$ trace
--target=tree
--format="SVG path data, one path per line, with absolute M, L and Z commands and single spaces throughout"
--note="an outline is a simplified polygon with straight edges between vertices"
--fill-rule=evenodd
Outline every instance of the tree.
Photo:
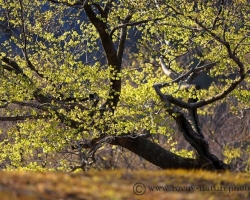
M 4 114 L 0 120 L 16 122 L 10 129 L 3 129 L 0 157 L 8 169 L 24 168 L 29 169 L 53 168 L 65 170 L 70 164 L 61 152 L 70 152 L 69 146 L 78 150 L 81 163 L 71 169 L 83 168 L 94 160 L 96 152 L 106 143 L 123 147 L 152 163 L 164 169 L 175 168 L 222 170 L 230 168 L 213 154 L 199 124 L 199 116 L 206 110 L 201 109 L 226 100 L 228 96 L 237 98 L 238 109 L 249 109 L 249 77 L 250 69 L 247 57 L 249 52 L 250 32 L 248 1 L 233 2 L 220 0 L 204 1 L 130 1 L 126 0 L 120 1 L 107 0 L 103 1 L 62 1 L 50 0 L 46 1 L 2 0 L 0 23 L 2 44 L 0 58 L 1 74 L 0 101 Z M 168 123 L 170 119 L 175 121 L 184 139 L 188 141 L 195 150 L 196 154 L 193 158 L 183 157 L 166 149 L 148 138 L 155 134 L 170 135 Z M 213 77 L 214 83 L 205 86 L 198 81 L 199 76 Z M 123 64 L 124 60 L 129 61 L 128 66 Z

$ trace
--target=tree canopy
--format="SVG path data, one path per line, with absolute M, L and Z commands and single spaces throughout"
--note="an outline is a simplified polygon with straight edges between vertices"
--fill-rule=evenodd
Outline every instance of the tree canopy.
M 123 147 L 133 152 L 152 163 L 162 168 L 191 168 L 228 169 L 227 165 L 212 154 L 199 122 L 199 116 L 207 112 L 206 107 L 213 107 L 218 103 L 235 101 L 237 105 L 230 108 L 235 111 L 243 111 L 249 109 L 250 57 L 250 14 L 248 1 L 233 1 L 213 0 L 209 1 L 189 0 L 184 1 L 130 0 L 112 1 L 84 0 L 56 1 L 0 0 L 0 44 L 0 93 L 1 123 L 8 121 L 6 126 L 2 127 L 0 159 L 6 169 L 33 169 L 68 170 L 71 164 L 72 169 L 82 168 L 95 161 L 95 153 L 106 143 Z M 158 134 L 165 135 L 170 141 L 172 132 L 169 125 L 171 120 L 175 121 L 184 139 L 188 141 L 197 153 L 187 158 L 163 148 L 149 137 Z

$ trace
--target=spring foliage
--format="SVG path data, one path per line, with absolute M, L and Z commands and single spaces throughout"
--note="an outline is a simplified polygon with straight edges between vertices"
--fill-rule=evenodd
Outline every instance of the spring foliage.
M 67 170 L 70 164 L 79 161 L 70 152 L 69 148 L 72 142 L 88 139 L 92 139 L 104 132 L 108 135 L 119 135 L 133 132 L 138 133 L 145 129 L 153 133 L 171 136 L 171 131 L 168 125 L 169 120 L 160 100 L 152 87 L 155 83 L 172 81 L 169 77 L 164 76 L 158 62 L 158 58 L 161 54 L 170 63 L 171 69 L 183 75 L 193 63 L 189 63 L 185 66 L 181 65 L 176 58 L 187 53 L 192 49 L 199 48 L 203 49 L 202 55 L 195 54 L 196 60 L 217 62 L 217 66 L 206 72 L 212 77 L 221 77 L 222 84 L 213 84 L 207 89 L 200 89 L 195 95 L 199 100 L 208 99 L 230 87 L 230 84 L 239 78 L 232 79 L 226 78 L 231 74 L 237 74 L 239 70 L 239 65 L 230 54 L 227 44 L 232 52 L 243 66 L 240 70 L 244 70 L 244 84 L 236 87 L 229 95 L 237 99 L 238 104 L 236 110 L 244 109 L 249 107 L 250 92 L 249 87 L 250 78 L 246 71 L 250 69 L 250 61 L 247 56 L 250 50 L 250 18 L 249 5 L 247 1 L 240 1 L 221 6 L 215 0 L 207 2 L 199 1 L 148 1 L 144 0 L 98 1 L 85 1 L 93 7 L 94 12 L 101 21 L 106 24 L 106 32 L 110 34 L 115 49 L 118 49 L 123 22 L 127 16 L 132 15 L 127 29 L 128 36 L 125 45 L 124 63 L 120 71 L 109 65 L 102 45 L 101 36 L 92 22 L 86 15 L 83 5 L 84 1 L 58 1 L 63 3 L 56 3 L 52 1 L 0 0 L 0 37 L 1 41 L 0 54 L 0 97 L 2 121 L 15 121 L 11 126 L 2 127 L 0 147 L 0 161 L 7 170 L 25 169 L 36 170 Z M 113 79 L 121 81 L 121 92 L 113 91 L 119 95 L 119 103 L 104 112 L 99 108 L 108 100 L 113 98 L 110 94 Z M 192 97 L 193 92 L 178 90 L 178 83 L 171 83 L 164 92 L 184 100 Z M 103 16 L 101 12 L 108 3 L 112 7 L 107 16 Z M 199 114 L 204 114 L 207 110 L 201 109 Z

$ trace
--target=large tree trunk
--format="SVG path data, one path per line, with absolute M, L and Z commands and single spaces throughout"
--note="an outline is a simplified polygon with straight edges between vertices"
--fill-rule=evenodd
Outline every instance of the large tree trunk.
M 143 158 L 149 162 L 163 169 L 176 169 L 180 168 L 189 169 L 200 169 L 204 168 L 205 169 L 214 170 L 215 168 L 211 163 L 204 161 L 206 160 L 198 159 L 184 158 L 177 155 L 163 148 L 156 143 L 153 142 L 145 138 L 140 136 L 136 137 L 125 136 L 123 137 L 115 137 L 110 144 L 114 145 L 118 145 L 125 148 L 139 156 Z
M 204 147 L 201 145 L 197 147 L 201 149 L 202 153 L 203 152 L 202 156 L 198 155 L 196 159 L 188 158 L 184 158 L 173 153 L 163 148 L 159 145 L 157 143 L 153 142 L 142 136 L 132 136 L 126 135 L 128 136 L 117 136 L 112 139 L 109 143 L 112 145 L 118 145 L 125 148 L 139 156 L 143 158 L 149 162 L 163 169 L 180 169 L 178 168 L 187 169 L 195 169 L 218 170 L 223 170 L 230 169 L 229 166 L 224 163 L 215 156 L 209 152 L 209 147 L 207 143 Z

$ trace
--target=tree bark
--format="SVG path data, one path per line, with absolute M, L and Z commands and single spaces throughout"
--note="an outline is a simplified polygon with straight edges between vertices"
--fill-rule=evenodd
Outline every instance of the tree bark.
M 197 109 L 193 108 L 186 111 L 185 112 L 182 108 L 182 112 L 180 107 L 170 108 L 170 103 L 168 99 L 160 90 L 161 85 L 157 84 L 154 87 L 156 92 L 159 96 L 164 104 L 165 109 L 168 114 L 173 117 L 178 127 L 186 141 L 188 141 L 192 147 L 196 150 L 197 155 L 197 159 L 202 161 L 203 164 L 210 163 L 209 165 L 211 164 L 215 170 L 222 170 L 229 169 L 230 167 L 220 160 L 214 155 L 210 152 L 210 148 L 208 143 L 201 131 L 200 127 L 197 113 Z M 192 102 L 196 100 L 194 99 L 188 99 Z
M 106 100 L 106 101 L 102 106 L 103 108 L 107 107 L 114 111 L 114 107 L 116 107 L 119 101 L 121 89 L 121 80 L 118 76 L 119 71 L 120 73 L 121 67 L 121 61 L 118 60 L 117 53 L 114 43 L 112 42 L 112 38 L 110 38 L 110 35 L 108 31 L 108 27 L 106 23 L 97 17 L 96 14 L 88 3 L 86 3 L 84 7 L 86 13 L 88 17 L 97 30 L 100 36 L 101 41 L 105 52 L 109 67 L 110 66 L 114 68 L 111 72 L 115 75 L 114 76 L 110 81 L 110 87 L 109 96 L 110 98 Z M 126 40 L 126 35 L 125 38 Z
M 156 143 L 153 142 L 143 137 L 139 136 L 135 137 L 127 136 L 117 136 L 109 143 L 113 145 L 118 145 L 125 148 L 139 156 L 143 158 L 149 162 L 163 169 L 199 169 L 216 170 L 215 166 L 210 162 L 207 161 L 203 159 L 184 158 L 173 153 L 163 148 Z

